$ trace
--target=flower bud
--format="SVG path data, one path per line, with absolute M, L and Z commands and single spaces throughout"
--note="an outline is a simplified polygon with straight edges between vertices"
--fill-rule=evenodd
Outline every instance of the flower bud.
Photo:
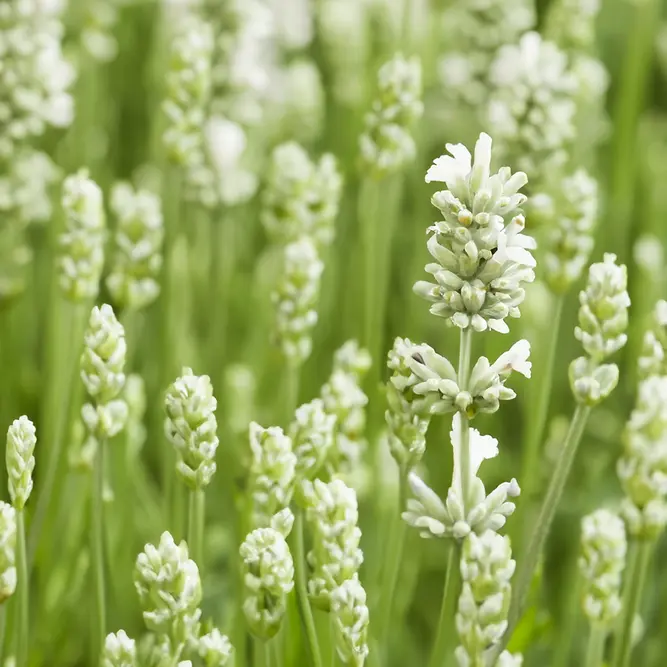
M 21 417 L 14 421 L 7 431 L 6 453 L 6 463 L 8 478 L 8 487 L 10 498 L 15 509 L 19 511 L 23 510 L 32 490 L 33 484 L 32 476 L 35 464 L 34 449 L 37 441 L 35 425 L 25 416 Z

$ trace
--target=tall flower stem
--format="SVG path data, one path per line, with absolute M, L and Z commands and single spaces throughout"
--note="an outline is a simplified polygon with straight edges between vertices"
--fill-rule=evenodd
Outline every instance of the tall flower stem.
M 390 536 L 391 541 L 386 552 L 387 556 L 387 562 L 382 579 L 381 592 L 381 599 L 379 609 L 380 616 L 379 623 L 379 631 L 380 643 L 385 654 L 388 652 L 388 642 L 396 593 L 396 588 L 399 576 L 403 554 L 406 532 L 406 525 L 401 516 L 407 494 L 407 483 L 408 471 L 407 466 L 403 465 L 399 472 L 399 505 L 398 510 L 394 515 L 394 524 Z
M 25 518 L 23 510 L 16 510 L 17 530 L 16 557 L 18 578 L 16 631 L 17 643 L 16 663 L 17 667 L 26 667 L 28 663 L 29 631 L 29 580 L 26 547 Z
M 204 564 L 203 543 L 203 539 L 205 519 L 205 494 L 203 490 L 190 490 L 188 501 L 188 539 L 187 541 L 192 559 L 198 564 L 200 571 L 202 571 Z
M 585 667 L 601 667 L 603 661 L 605 640 L 606 636 L 606 631 L 604 627 L 597 625 L 593 625 L 591 628 L 587 646 Z
M 95 455 L 93 475 L 94 475 L 91 497 L 90 528 L 91 550 L 96 606 L 96 616 L 91 645 L 91 664 L 97 664 L 106 635 L 106 599 L 104 565 L 104 510 L 103 503 L 105 439 L 99 439 Z
M 455 571 L 458 565 L 459 559 L 459 550 L 454 541 L 450 541 L 448 547 L 447 566 L 445 576 L 443 594 L 436 635 L 429 663 L 429 667 L 443 667 L 445 661 L 451 625 L 454 617 L 454 608 L 456 597 L 456 586 L 454 585 Z
M 652 541 L 634 539 L 630 541 L 624 578 L 625 580 L 623 594 L 623 610 L 618 634 L 615 638 L 614 645 L 613 659 L 611 663 L 611 667 L 629 667 L 632 649 L 632 628 L 635 617 L 638 612 L 644 589 L 649 565 L 654 545 Z
M 554 369 L 565 295 L 558 295 L 555 302 L 553 318 L 549 322 L 548 340 L 544 360 L 544 365 L 540 372 L 540 382 L 537 392 L 537 399 L 530 417 L 527 437 L 524 443 L 521 476 L 523 491 L 528 500 L 529 505 L 533 503 L 540 477 L 539 473 L 541 448 L 548 415 L 552 389 Z
M 471 479 L 470 478 L 470 452 L 469 419 L 461 412 L 461 449 L 460 456 L 462 475 L 461 483 L 462 489 L 462 500 L 465 510 L 469 500 Z M 467 389 L 469 379 L 472 335 L 472 328 L 461 329 L 460 340 L 459 362 L 458 373 L 458 383 L 461 390 Z
M 531 536 L 518 567 L 508 619 L 508 627 L 501 641 L 494 652 L 496 658 L 506 646 L 524 609 L 533 576 L 536 569 L 561 498 L 585 428 L 591 408 L 583 404 L 578 404 L 570 424 L 570 426 L 545 497 L 530 532 Z
M 294 545 L 295 577 L 297 600 L 301 618 L 306 634 L 306 638 L 313 667 L 323 667 L 318 638 L 312 611 L 308 597 L 306 578 L 306 562 L 304 540 L 304 519 L 302 509 L 297 509 L 295 514 L 294 533 Z

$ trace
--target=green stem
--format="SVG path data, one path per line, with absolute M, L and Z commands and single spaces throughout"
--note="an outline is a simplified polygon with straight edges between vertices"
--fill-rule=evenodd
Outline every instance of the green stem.
M 641 602 L 652 551 L 654 546 L 652 541 L 632 539 L 630 542 L 625 573 L 625 580 L 623 594 L 623 610 L 618 634 L 615 638 L 613 658 L 611 663 L 612 667 L 629 667 L 632 650 L 632 627 Z
M 106 636 L 106 600 L 104 566 L 104 513 L 103 500 L 104 478 L 104 461 L 106 441 L 100 438 L 95 456 L 93 472 L 94 476 L 91 497 L 91 511 L 90 515 L 91 525 L 90 531 L 92 563 L 94 582 L 97 617 L 91 644 L 92 658 L 91 664 L 97 664 Z
M 4 648 L 6 629 L 7 623 L 6 604 L 0 604 L 0 664 L 5 664 L 4 659 Z
M 273 667 L 272 640 L 264 641 L 264 667 Z
M 586 658 L 585 667 L 601 667 L 603 662 L 605 641 L 606 637 L 606 629 L 598 624 L 593 624 L 590 629 L 586 654 Z
M 436 636 L 429 663 L 429 667 L 443 667 L 446 658 L 450 627 L 453 622 L 456 587 L 453 584 L 454 571 L 459 561 L 458 554 L 458 549 L 455 543 L 451 542 L 448 547 L 449 551 L 447 562 L 442 600 Z
M 534 573 L 536 569 L 554 518 L 582 437 L 591 408 L 578 403 L 545 497 L 541 505 L 539 513 L 531 529 L 531 536 L 517 571 L 508 620 L 508 627 L 501 641 L 494 651 L 494 656 L 498 657 L 507 644 L 523 612 Z
M 296 509 L 294 532 L 294 543 L 295 577 L 297 600 L 302 622 L 306 632 L 306 638 L 311 658 L 313 667 L 322 667 L 322 660 L 317 633 L 307 591 L 306 577 L 307 569 L 304 542 L 304 524 L 303 513 L 302 509 Z
M 18 578 L 17 587 L 17 594 L 18 616 L 16 624 L 17 649 L 16 662 L 17 667 L 25 667 L 28 663 L 29 631 L 29 579 L 26 548 L 25 519 L 24 510 L 17 510 L 16 514 L 17 524 L 17 537 L 16 554 Z
M 203 490 L 190 490 L 189 495 L 188 538 L 188 542 L 190 557 L 198 564 L 200 571 L 203 571 L 204 562 L 203 545 L 203 538 L 205 518 L 205 494 Z
M 408 471 L 406 466 L 402 466 L 399 475 L 399 506 L 398 511 L 395 515 L 390 545 L 385 553 L 388 560 L 385 568 L 381 588 L 381 600 L 379 608 L 380 619 L 378 623 L 380 643 L 385 654 L 388 655 L 388 643 L 397 584 L 401 567 L 406 531 L 406 525 L 401 516 L 402 509 L 407 495 L 407 481 Z
M 463 413 L 460 413 L 461 419 L 461 449 L 460 453 L 461 475 L 462 502 L 464 507 L 464 511 L 466 511 L 470 495 L 470 486 L 472 481 L 470 477 L 470 454 L 469 421 Z M 473 330 L 469 327 L 461 330 L 460 337 L 460 345 L 458 375 L 458 383 L 461 390 L 467 389 L 469 379 L 472 335 Z
M 295 365 L 288 359 L 285 374 L 284 412 L 285 424 L 289 424 L 293 419 L 295 410 L 298 406 L 300 382 L 300 366 Z
M 553 318 L 548 322 L 549 330 L 544 365 L 541 370 L 536 402 L 529 418 L 529 430 L 523 449 L 523 457 L 521 478 L 523 487 L 523 495 L 530 501 L 533 497 L 540 480 L 540 464 L 541 446 L 547 420 L 553 383 L 553 377 L 560 327 L 561 318 L 565 299 L 564 295 L 558 295 L 555 302 Z

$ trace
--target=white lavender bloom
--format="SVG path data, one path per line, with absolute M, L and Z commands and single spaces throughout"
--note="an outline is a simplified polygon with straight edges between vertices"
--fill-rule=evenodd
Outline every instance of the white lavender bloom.
M 437 158 L 426 174 L 426 182 L 438 181 L 446 183 L 447 189 L 434 194 L 431 201 L 445 217 L 428 229 L 433 232 L 426 245 L 436 261 L 427 265 L 425 270 L 435 278 L 435 283 L 420 281 L 415 284 L 414 292 L 432 303 L 431 312 L 463 330 L 471 327 L 477 331 L 491 329 L 505 334 L 509 329 L 505 317 L 520 317 L 519 307 L 526 295 L 521 283 L 533 281 L 535 261 L 529 250 L 536 248 L 534 240 L 522 232 L 526 223 L 519 207 L 527 200 L 519 191 L 528 181 L 524 172 L 512 174 L 509 168 L 504 167 L 496 174 L 490 175 L 492 139 L 482 132 L 475 146 L 474 163 L 469 151 L 461 144 L 446 146 L 450 154 Z
M 653 234 L 647 233 L 640 235 L 636 240 L 633 246 L 632 251 L 633 260 L 640 270 L 650 278 L 656 277 L 661 277 L 664 271 L 664 249 L 661 241 L 659 237 Z
M 546 23 L 546 34 L 549 39 L 555 42 L 563 49 L 569 51 L 589 51 L 595 43 L 596 19 L 601 7 L 601 0 L 557 0 L 550 5 Z
M 137 557 L 134 576 L 135 587 L 138 594 L 144 621 L 149 630 L 159 635 L 168 637 L 174 647 L 195 638 L 201 613 L 199 607 L 202 595 L 200 576 L 196 563 L 189 558 L 187 544 L 183 541 L 177 545 L 170 533 L 164 532 L 157 547 L 147 543 L 144 549 Z
M 337 102 L 349 107 L 355 107 L 363 101 L 365 91 L 364 84 L 364 77 L 350 76 L 350 72 L 363 71 L 370 55 L 370 27 L 366 3 L 355 0 L 324 0 L 318 4 L 318 31 L 326 58 L 332 69 L 332 93 Z
M 360 349 L 355 341 L 347 341 L 335 354 L 332 374 L 321 390 L 321 396 L 326 412 L 335 416 L 334 446 L 330 448 L 327 466 L 332 474 L 343 475 L 348 481 L 363 468 L 363 454 L 367 444 L 364 436 L 366 425 L 366 416 L 365 409 L 369 399 L 361 388 L 363 379 L 370 367 L 370 356 L 366 350 Z
M 442 14 L 441 21 L 443 40 L 446 49 L 438 64 L 439 77 L 446 97 L 454 110 L 462 102 L 477 110 L 486 100 L 489 89 L 488 76 L 494 57 L 501 46 L 515 43 L 523 33 L 532 28 L 536 21 L 534 3 L 530 0 L 507 0 L 501 3 L 494 0 L 469 0 L 465 2 L 451 3 Z
M 22 416 L 18 419 L 13 421 L 7 432 L 6 449 L 6 466 L 8 478 L 8 487 L 10 498 L 14 507 L 19 511 L 23 510 L 32 490 L 33 484 L 32 476 L 35 464 L 34 449 L 37 441 L 35 426 L 26 416 Z
M 63 57 L 61 43 L 64 30 L 62 23 L 56 16 L 42 10 L 39 2 L 4 2 L 0 7 L 0 49 L 3 65 L 0 75 L 0 109 L 0 160 L 9 160 L 25 142 L 42 135 L 49 126 L 60 128 L 68 127 L 73 119 L 73 100 L 68 91 L 75 78 L 74 68 Z
M 545 279 L 550 288 L 557 293 L 564 293 L 580 278 L 587 264 L 594 245 L 593 231 L 597 222 L 599 205 L 597 181 L 581 168 L 572 174 L 556 182 L 555 187 L 547 183 L 547 191 L 531 197 L 531 214 L 535 215 L 546 230 L 546 236 L 542 261 Z
M 272 12 L 275 24 L 276 40 L 281 47 L 287 51 L 305 49 L 312 41 L 314 32 L 313 19 L 313 9 L 310 0 L 271 0 Z
M 65 215 L 65 231 L 60 235 L 59 281 L 64 294 L 72 301 L 83 301 L 96 298 L 99 290 L 99 283 L 104 261 L 104 245 L 106 237 L 106 222 L 103 204 L 102 192 L 98 185 L 89 178 L 87 170 L 83 169 L 76 174 L 68 176 L 63 183 L 62 204 Z
M 641 352 L 638 361 L 638 370 L 640 378 L 644 379 L 652 375 L 667 376 L 667 301 L 659 300 L 654 308 L 652 326 L 645 332 Z
M 414 497 L 408 500 L 407 509 L 402 516 L 408 524 L 418 529 L 423 538 L 452 536 L 458 539 L 464 538 L 472 532 L 483 534 L 486 530 L 496 531 L 503 527 L 507 519 L 516 509 L 511 499 L 520 495 L 520 489 L 516 479 L 502 483 L 488 495 L 478 472 L 483 461 L 493 458 L 498 455 L 498 442 L 494 437 L 481 435 L 476 429 L 471 428 L 469 433 L 470 471 L 463 470 L 461 459 L 462 419 L 457 413 L 453 420 L 453 427 L 450 435 L 454 454 L 453 482 L 445 503 L 413 472 L 409 477 L 409 483 Z M 466 474 L 471 481 L 469 498 L 463 499 L 463 478 Z
M 217 422 L 215 414 L 217 403 L 209 375 L 195 376 L 191 368 L 184 368 L 181 376 L 170 386 L 165 398 L 165 433 L 176 449 L 178 460 L 176 468 L 183 481 L 193 490 L 201 490 L 209 484 L 216 470 L 215 456 L 219 441 L 217 434 Z
M 269 527 L 257 528 L 248 535 L 240 548 L 240 555 L 243 562 L 243 569 L 245 592 L 243 611 L 250 630 L 256 636 L 262 639 L 269 639 L 277 633 L 287 609 L 287 596 L 294 588 L 294 563 L 285 538 L 290 534 L 293 523 L 293 516 L 289 509 L 285 509 L 277 516 L 272 519 Z
M 314 163 L 303 148 L 295 142 L 287 142 L 276 147 L 272 154 L 267 187 L 264 193 L 262 215 L 262 222 L 273 242 L 284 244 L 293 243 L 306 236 L 312 239 L 317 247 L 330 246 L 335 234 L 335 221 L 338 211 L 343 181 L 333 155 L 327 153 Z
M 422 382 L 410 367 L 412 362 L 425 363 L 424 356 L 434 351 L 427 345 L 415 345 L 408 339 L 396 338 L 393 347 L 388 356 L 388 367 L 393 372 L 387 384 L 387 398 L 388 408 L 385 413 L 385 418 L 389 431 L 389 444 L 392 455 L 401 468 L 411 469 L 420 461 L 425 451 L 426 443 L 426 434 L 430 421 L 432 404 L 438 395 L 433 391 L 422 397 L 415 390 L 416 385 Z
M 294 453 L 296 457 L 296 479 L 301 480 L 312 480 L 326 460 L 330 448 L 333 444 L 336 417 L 326 412 L 322 399 L 314 399 L 314 400 L 297 408 L 294 419 L 289 429 L 289 435 L 292 441 Z
M 356 573 L 353 577 L 346 580 L 331 593 L 331 612 L 333 617 L 336 640 L 336 649 L 341 660 L 347 665 L 354 667 L 363 667 L 369 653 L 368 640 L 369 612 L 366 602 L 366 593 Z
M 600 509 L 582 518 L 581 553 L 579 560 L 579 567 L 584 587 L 582 600 L 583 611 L 591 623 L 609 627 L 619 615 L 622 607 L 620 592 L 627 548 L 625 528 L 623 521 L 617 514 L 605 509 Z
M 252 525 L 258 527 L 266 527 L 276 513 L 288 507 L 293 494 L 297 462 L 297 458 L 292 449 L 292 440 L 278 427 L 264 428 L 252 421 L 249 427 L 249 437 L 252 459 L 250 466 L 249 490 L 252 510 Z
M 100 62 L 111 62 L 116 58 L 118 51 L 118 44 L 113 32 L 115 26 L 118 20 L 118 9 L 114 0 L 92 0 L 86 8 L 81 35 L 81 42 L 88 55 Z
M 284 247 L 283 273 L 276 289 L 272 294 L 275 311 L 274 337 L 283 354 L 295 366 L 301 365 L 310 355 L 312 348 L 312 332 L 318 320 L 316 308 L 319 299 L 320 279 L 325 266 L 319 257 L 317 249 L 313 241 L 307 237 L 302 238 Z
M 504 159 L 511 159 L 536 182 L 547 178 L 554 170 L 564 165 L 568 156 L 567 146 L 575 137 L 575 127 L 577 80 L 573 72 L 569 69 L 567 57 L 555 44 L 544 40 L 538 32 L 525 33 L 517 45 L 505 45 L 499 51 L 491 67 L 490 80 L 492 88 L 487 111 L 487 121 L 497 140 Z
M 213 628 L 212 630 L 199 638 L 198 645 L 198 654 L 202 658 L 205 667 L 225 667 L 232 664 L 234 652 L 233 647 L 228 637 L 220 632 L 217 628 Z
M 16 510 L 10 505 L 0 500 L 0 604 L 4 603 L 15 592 L 17 583 L 17 572 L 15 563 L 16 553 L 16 539 L 17 535 L 16 518 Z
M 211 61 L 213 50 L 213 35 L 211 26 L 194 12 L 188 11 L 177 23 L 177 31 L 172 42 L 166 84 L 167 96 L 163 103 L 163 111 L 167 120 L 167 126 L 163 135 L 163 142 L 171 160 L 178 164 L 191 165 L 201 158 L 202 144 L 202 135 L 201 128 L 205 119 L 205 111 L 211 88 Z
M 618 367 L 614 364 L 604 364 L 603 361 L 623 347 L 627 341 L 628 309 L 630 305 L 630 300 L 627 290 L 627 270 L 625 266 L 616 264 L 616 255 L 606 253 L 603 262 L 590 265 L 587 288 L 580 292 L 579 324 L 575 329 L 575 336 L 582 344 L 588 356 L 575 359 L 570 366 L 570 383 L 575 397 L 578 401 L 593 405 L 606 398 L 615 387 L 618 381 Z
M 101 667 L 135 667 L 137 657 L 135 641 L 129 637 L 124 630 L 120 630 L 116 633 L 110 633 L 106 637 L 101 657 Z
M 461 644 L 454 652 L 460 667 L 470 667 L 487 663 L 488 658 L 494 647 L 500 640 L 507 626 L 507 617 L 511 593 L 511 579 L 514 573 L 516 564 L 512 557 L 509 538 L 498 534 L 492 530 L 488 530 L 480 535 L 471 534 L 464 540 L 460 565 L 462 584 L 456 617 L 456 626 Z
M 127 419 L 127 407 L 120 395 L 125 383 L 124 369 L 126 353 L 125 333 L 123 327 L 117 319 L 111 306 L 105 303 L 100 307 L 95 306 L 92 310 L 84 337 L 84 349 L 81 357 L 80 370 L 81 379 L 92 402 L 84 404 L 81 414 L 88 431 L 98 439 L 111 438 L 123 429 Z
M 338 478 L 326 483 L 317 479 L 313 482 L 305 481 L 302 485 L 303 502 L 306 508 L 306 516 L 311 528 L 313 537 L 312 548 L 307 557 L 311 570 L 308 588 L 309 596 L 314 605 L 326 611 L 330 610 L 334 590 L 357 573 L 363 561 L 363 553 L 359 547 L 361 532 L 358 526 L 358 505 L 355 491 Z
M 421 64 L 417 56 L 407 59 L 399 54 L 380 68 L 378 75 L 378 93 L 365 120 L 365 130 L 360 139 L 360 150 L 364 168 L 371 169 L 378 178 L 398 170 L 415 157 L 416 145 L 410 131 L 414 122 L 420 118 L 423 112 L 421 70 Z
M 624 437 L 624 452 L 617 465 L 617 471 L 625 496 L 621 508 L 629 533 L 638 539 L 655 539 L 664 529 L 667 524 L 667 376 L 651 376 L 640 383 L 636 405 L 626 426 Z

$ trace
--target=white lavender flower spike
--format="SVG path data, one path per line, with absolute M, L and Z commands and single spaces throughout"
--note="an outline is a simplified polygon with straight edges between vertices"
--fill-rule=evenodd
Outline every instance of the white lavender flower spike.
M 661 300 L 657 302 L 653 312 L 653 324 L 645 333 L 643 341 L 641 353 L 638 360 L 638 370 L 639 374 L 642 379 L 653 375 L 667 375 L 667 301 Z
M 228 637 L 220 632 L 217 628 L 213 628 L 211 631 L 201 636 L 198 642 L 198 652 L 204 663 L 204 667 L 225 667 L 232 664 L 234 653 L 234 649 Z
M 8 479 L 8 487 L 10 498 L 15 509 L 19 511 L 23 510 L 33 488 L 33 481 L 32 477 L 35 464 L 34 450 L 37 442 L 35 426 L 26 416 L 22 416 L 18 419 L 13 421 L 7 432 L 6 451 L 6 464 Z
M 102 652 L 101 661 L 101 667 L 135 667 L 137 659 L 135 641 L 129 637 L 124 630 L 120 630 L 116 633 L 111 633 L 107 635 Z
M 290 426 L 289 433 L 296 458 L 296 476 L 298 480 L 313 479 L 327 458 L 330 448 L 333 444 L 336 416 L 326 413 L 322 399 L 315 399 L 309 403 L 301 405 L 296 411 L 294 420 Z
M 476 144 L 474 159 L 462 144 L 446 146 L 450 154 L 436 159 L 426 175 L 426 182 L 438 181 L 446 183 L 447 189 L 434 194 L 431 201 L 443 214 L 444 220 L 435 223 L 429 230 L 432 234 L 426 246 L 436 262 L 426 265 L 426 271 L 433 276 L 435 283 L 421 281 L 415 284 L 414 292 L 432 303 L 431 311 L 459 328 L 480 331 L 488 329 L 506 333 L 509 329 L 505 321 L 506 316 L 516 317 L 520 315 L 519 307 L 525 295 L 522 283 L 533 281 L 535 261 L 530 251 L 536 247 L 534 240 L 522 232 L 526 223 L 520 209 L 527 198 L 518 192 L 528 181 L 523 171 L 512 174 L 506 166 L 492 176 L 490 170 L 492 139 L 482 132 Z
M 4 603 L 7 599 L 13 595 L 16 589 L 17 583 L 16 556 L 17 524 L 16 526 L 16 510 L 12 506 L 0 500 L 0 604 Z
M 348 579 L 333 591 L 331 598 L 331 612 L 333 617 L 336 634 L 336 649 L 341 660 L 352 667 L 363 667 L 369 653 L 368 640 L 369 612 L 366 602 L 366 592 L 360 582 L 357 573 L 352 578 Z
M 579 566 L 584 588 L 582 596 L 583 611 L 591 623 L 609 628 L 618 616 L 622 608 L 620 593 L 627 548 L 625 526 L 622 519 L 617 514 L 605 509 L 599 509 L 582 519 L 581 554 L 579 558 Z

